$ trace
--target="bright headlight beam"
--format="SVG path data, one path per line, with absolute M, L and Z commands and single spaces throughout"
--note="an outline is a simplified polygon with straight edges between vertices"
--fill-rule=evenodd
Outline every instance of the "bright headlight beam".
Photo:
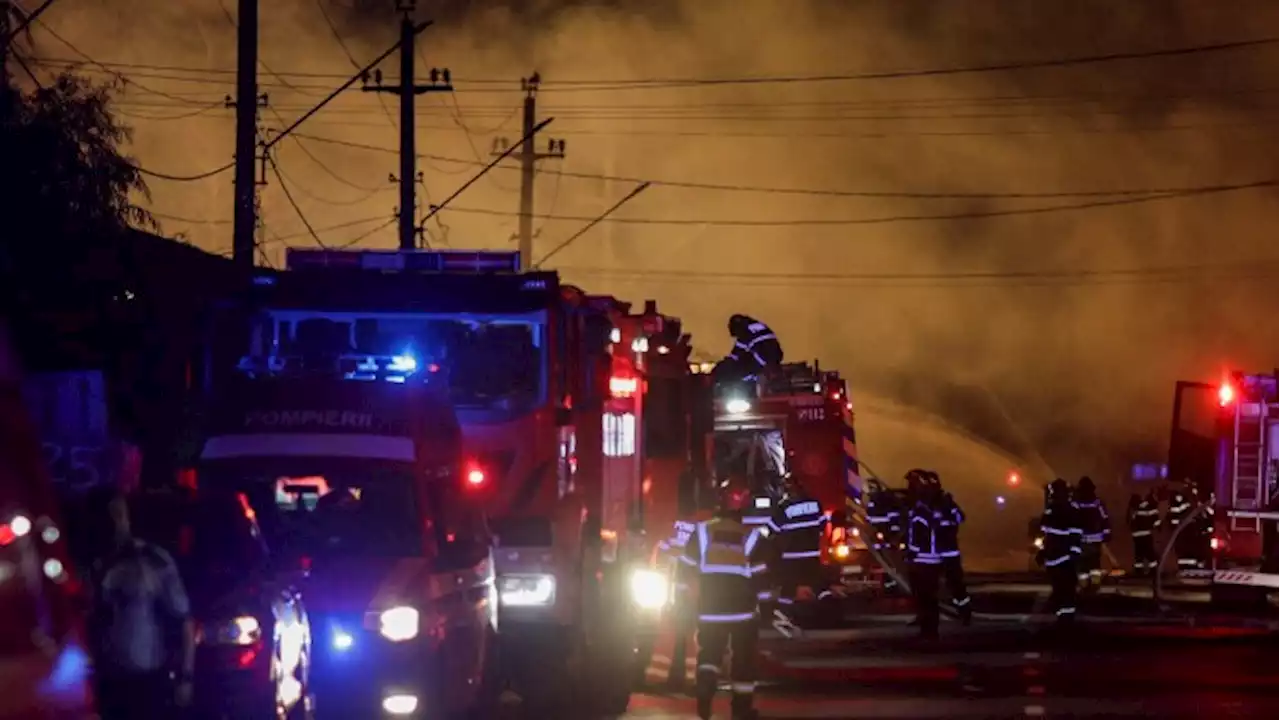
M 400 642 L 413 639 L 418 635 L 420 615 L 417 609 L 405 606 L 399 606 L 383 611 L 379 617 L 379 631 L 382 636 L 394 642 Z
M 647 610 L 655 610 L 664 607 L 667 603 L 669 596 L 669 582 L 665 576 L 653 570 L 639 569 L 632 573 L 630 586 L 632 599 L 638 607 Z
M 541 575 L 510 575 L 499 578 L 500 595 L 499 604 L 514 607 L 523 607 L 546 606 L 552 604 L 555 598 L 556 582 L 553 575 L 539 574 Z
M 746 399 L 736 398 L 727 401 L 725 407 L 726 411 L 731 414 L 742 414 L 748 412 L 751 408 L 751 404 Z

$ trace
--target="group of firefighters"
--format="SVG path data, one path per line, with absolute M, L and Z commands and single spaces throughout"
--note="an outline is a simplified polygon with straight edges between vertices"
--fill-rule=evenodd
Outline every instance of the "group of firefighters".
M 731 708 L 734 719 L 755 718 L 756 641 L 763 620 L 785 631 L 791 620 L 781 609 L 826 593 L 821 544 L 832 518 L 787 475 L 782 475 L 783 497 L 761 513 L 747 477 L 731 472 L 717 480 L 713 501 L 692 516 L 676 521 L 673 535 L 659 543 L 659 559 L 673 567 L 675 636 L 667 685 L 676 690 L 684 685 L 689 636 L 696 630 L 696 695 L 699 717 L 709 719 L 725 652 L 731 653 Z M 965 514 L 934 471 L 914 468 L 905 474 L 906 493 L 889 489 L 877 479 L 867 480 L 866 519 L 875 535 L 870 544 L 884 563 L 886 554 L 901 552 L 908 566 L 920 632 L 925 638 L 937 638 L 940 618 L 939 584 L 946 584 L 956 616 L 966 625 L 972 618 L 971 598 L 966 588 L 958 534 Z M 1084 477 L 1073 487 L 1059 478 L 1046 488 L 1037 559 L 1050 578 L 1050 606 L 1062 626 L 1074 620 L 1078 588 L 1100 582 L 1102 547 L 1111 537 L 1111 520 L 1091 478 Z M 770 328 L 751 317 L 736 315 L 728 322 L 735 349 L 715 368 L 716 383 L 756 382 L 782 361 L 782 349 Z M 1155 497 L 1132 498 L 1128 514 L 1135 545 L 1135 571 L 1155 569 L 1153 532 L 1160 523 Z M 1190 489 L 1174 492 L 1167 515 L 1172 525 L 1182 522 L 1196 505 Z M 896 586 L 895 573 L 885 573 L 885 588 Z
M 1133 494 L 1128 503 L 1127 517 L 1133 544 L 1133 569 L 1136 576 L 1154 573 L 1158 564 L 1156 536 L 1166 524 L 1170 533 L 1177 532 L 1179 527 L 1190 520 L 1193 525 L 1177 534 L 1173 544 L 1179 570 L 1202 569 L 1206 563 L 1214 526 L 1213 500 L 1212 493 L 1204 503 L 1197 488 L 1191 481 L 1185 481 L 1168 492 L 1168 506 L 1162 519 L 1159 499 L 1153 490 L 1143 495 Z M 1192 514 L 1202 503 L 1205 509 L 1193 518 Z

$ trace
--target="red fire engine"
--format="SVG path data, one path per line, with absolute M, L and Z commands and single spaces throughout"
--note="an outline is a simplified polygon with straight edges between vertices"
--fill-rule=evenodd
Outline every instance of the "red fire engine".
M 1276 373 L 1249 375 L 1237 372 L 1219 386 L 1214 483 L 1214 533 L 1210 542 L 1213 553 L 1213 586 L 1246 586 L 1276 588 L 1278 579 L 1276 566 L 1277 460 L 1280 456 L 1280 445 L 1278 441 L 1277 378 Z
M 402 364 L 435 370 L 444 375 L 463 430 L 465 449 L 475 463 L 470 472 L 485 488 L 487 515 L 501 546 L 495 556 L 500 596 L 500 635 L 516 668 L 547 689 L 558 664 L 568 675 L 609 669 L 615 646 L 630 650 L 628 613 L 614 612 L 635 584 L 628 579 L 631 520 L 640 507 L 643 475 L 642 452 L 643 392 L 648 336 L 662 327 L 656 311 L 631 316 L 628 304 L 561 285 L 556 273 L 520 272 L 518 254 L 505 252 L 289 251 L 287 272 L 261 282 L 288 284 L 291 292 L 274 294 L 275 304 L 258 308 L 257 343 L 289 342 L 306 319 L 323 318 L 350 326 L 349 342 L 365 351 L 402 357 Z M 605 694 L 616 700 L 626 697 L 610 689 Z
M 824 371 L 815 363 L 785 363 L 777 374 L 765 377 L 756 387 L 755 395 L 726 394 L 715 399 L 712 451 L 718 462 L 737 444 L 748 443 L 756 449 L 748 452 L 749 462 L 777 464 L 766 456 L 771 452 L 764 441 L 769 434 L 781 433 L 786 468 L 807 494 L 815 498 L 834 521 L 825 540 L 824 562 L 841 566 L 843 575 L 858 575 L 871 572 L 871 559 L 866 556 L 866 545 L 849 519 L 862 514 L 862 483 L 858 469 L 852 407 L 845 380 L 836 371 Z M 778 496 L 776 488 L 758 488 L 755 502 L 759 513 L 765 514 Z M 710 370 L 700 364 L 696 371 Z

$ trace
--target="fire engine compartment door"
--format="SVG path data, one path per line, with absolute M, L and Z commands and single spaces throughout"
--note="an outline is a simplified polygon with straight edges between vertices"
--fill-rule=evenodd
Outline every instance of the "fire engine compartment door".
M 736 474 L 747 478 L 753 495 L 777 498 L 780 493 L 780 481 L 786 471 L 783 429 L 779 426 L 727 431 L 717 431 L 714 436 L 713 451 L 713 460 L 716 477 L 722 481 Z
M 821 503 L 825 510 L 844 508 L 846 491 L 844 446 L 839 417 L 831 414 L 830 409 L 821 405 L 793 407 L 793 417 L 789 420 L 787 430 L 787 448 L 791 455 L 791 468 L 794 478 L 807 493 Z

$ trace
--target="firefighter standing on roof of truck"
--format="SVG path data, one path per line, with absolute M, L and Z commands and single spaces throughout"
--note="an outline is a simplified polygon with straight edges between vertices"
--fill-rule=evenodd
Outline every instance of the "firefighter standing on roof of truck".
M 1102 500 L 1097 496 L 1096 487 L 1090 477 L 1084 476 L 1079 481 L 1072 494 L 1072 504 L 1076 511 L 1082 530 L 1082 551 L 1077 568 L 1078 580 L 1091 586 L 1100 584 L 1102 576 L 1101 562 L 1103 545 L 1110 539 L 1111 524 L 1109 515 Z
M 868 488 L 866 510 L 866 517 L 875 534 L 871 547 L 882 554 L 898 547 L 898 539 L 902 532 L 902 510 L 899 506 L 898 498 L 876 478 L 870 478 L 867 482 Z M 886 571 L 883 575 L 883 588 L 887 590 L 895 588 L 898 582 Z
M 717 381 L 748 380 L 756 380 L 762 371 L 780 365 L 784 357 L 782 348 L 776 336 L 768 326 L 748 316 L 736 314 L 729 319 L 728 330 L 735 340 L 733 350 L 714 368 L 713 375 Z
M 1058 477 L 1046 490 L 1046 506 L 1040 523 L 1044 539 L 1043 546 L 1038 553 L 1037 560 L 1044 566 L 1049 577 L 1051 592 L 1049 603 L 1055 614 L 1058 625 L 1068 624 L 1074 620 L 1078 585 L 1076 573 L 1076 563 L 1082 550 L 1081 545 L 1082 529 L 1071 500 L 1070 488 L 1064 480 Z
M 794 478 L 786 478 L 785 483 L 785 494 L 775 513 L 772 525 L 777 533 L 775 544 L 779 551 L 779 575 L 781 587 L 778 602 L 784 605 L 793 604 L 797 599 L 797 591 L 805 586 L 816 592 L 830 592 L 824 587 L 820 587 L 824 578 L 824 569 L 821 559 L 822 538 L 827 526 L 828 519 L 819 502 L 807 494 Z
M 941 559 L 942 574 L 952 598 L 952 604 L 960 615 L 963 624 L 969 625 L 972 617 L 971 598 L 967 591 L 965 583 L 962 557 L 958 538 L 959 528 L 965 519 L 965 515 L 950 493 L 943 489 L 938 474 L 932 471 L 927 471 L 927 478 L 933 490 L 933 506 L 938 528 L 938 554 Z
M 734 720 L 752 720 L 757 717 L 753 707 L 756 675 L 759 595 L 761 579 L 768 567 L 763 558 L 768 546 L 760 529 L 741 523 L 743 509 L 750 499 L 750 491 L 739 483 L 729 483 L 722 490 L 720 506 L 712 519 L 697 524 L 681 560 L 696 571 L 698 580 L 698 613 L 697 702 L 699 718 L 710 720 L 713 697 L 719 685 L 719 674 L 726 649 L 731 653 L 731 710 Z

